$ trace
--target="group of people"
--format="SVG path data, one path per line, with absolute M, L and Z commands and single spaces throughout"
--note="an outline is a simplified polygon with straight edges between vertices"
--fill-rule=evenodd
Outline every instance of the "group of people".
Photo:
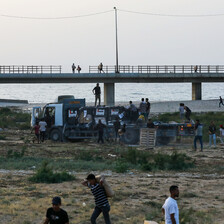
M 75 72 L 76 69 L 79 74 L 81 70 L 81 68 L 79 64 L 77 67 L 77 69 L 74 63 L 72 65 L 72 73 L 76 73 Z
M 87 187 L 90 189 L 95 200 L 95 207 L 91 216 L 90 220 L 92 224 L 96 224 L 96 220 L 102 212 L 104 218 L 105 224 L 111 224 L 110 215 L 109 216 L 110 209 L 110 205 L 108 200 L 108 196 L 112 196 L 113 194 L 109 195 L 108 191 L 112 191 L 110 189 L 106 189 L 105 179 L 102 175 L 98 181 L 96 176 L 91 173 L 87 177 L 82 183 L 82 185 Z M 170 197 L 166 199 L 164 204 L 162 207 L 162 212 L 164 216 L 166 224 L 179 224 L 179 211 L 176 199 L 179 197 L 179 189 L 177 185 L 172 185 L 169 189 L 170 193 Z M 45 224 L 69 224 L 69 218 L 67 212 L 61 208 L 62 203 L 61 198 L 57 196 L 52 199 L 52 207 L 48 208 L 46 213 L 46 217 L 44 223 Z
M 124 135 L 126 131 L 126 126 L 125 122 L 122 126 L 121 124 L 118 117 L 117 117 L 113 124 L 114 129 L 115 133 L 115 140 L 117 143 L 117 139 L 121 145 L 122 144 L 124 143 Z M 104 142 L 104 130 L 106 129 L 106 125 L 102 123 L 101 119 L 99 119 L 98 123 L 95 128 L 97 131 L 98 129 L 98 138 L 97 142 L 103 144 Z
M 185 105 L 183 104 L 185 103 L 180 103 L 179 109 L 180 115 L 180 119 L 183 120 L 184 118 L 184 114 L 185 116 L 185 118 L 188 120 L 186 121 L 190 121 L 191 112 L 190 108 Z
M 197 150 L 197 146 L 196 143 L 198 139 L 200 142 L 201 147 L 201 151 L 203 151 L 203 138 L 202 140 L 203 134 L 203 126 L 198 119 L 197 121 L 196 119 L 195 127 L 194 125 L 195 132 L 194 145 L 194 149 Z M 211 121 L 209 127 L 208 126 L 209 140 L 209 147 L 212 147 L 212 141 L 215 148 L 216 148 L 217 131 L 216 126 L 214 122 L 215 121 Z M 219 134 L 220 132 L 220 140 L 223 145 L 224 131 L 224 126 L 222 125 L 220 125 Z
M 36 138 L 38 144 L 42 142 L 44 142 L 46 134 L 47 124 L 45 120 L 43 119 L 42 118 L 39 122 L 37 121 L 35 125 L 31 131 L 32 134 L 33 130 L 34 130 L 34 132 L 36 137 L 34 138 L 33 139 L 33 144 L 35 141 Z
M 81 68 L 79 64 L 76 68 L 75 63 L 73 63 L 71 67 L 72 69 L 72 73 L 75 73 L 76 69 L 79 74 L 81 70 Z M 103 69 L 103 66 L 102 61 L 98 66 L 98 73 L 103 73 L 101 72 L 105 73 Z
M 94 197 L 95 201 L 95 206 L 94 210 L 90 219 L 91 220 L 91 224 L 96 224 L 96 220 L 101 213 L 103 213 L 104 219 L 106 224 L 111 224 L 109 212 L 110 212 L 110 205 L 108 199 L 108 192 L 106 191 L 105 182 L 106 182 L 104 176 L 100 176 L 99 182 L 94 174 L 89 174 L 86 179 L 82 182 L 82 185 L 88 187 L 91 191 Z M 44 223 L 45 224 L 69 224 L 69 218 L 67 212 L 63 209 L 61 208 L 62 202 L 61 203 L 61 198 L 57 196 L 52 199 L 52 207 L 48 208 L 46 213 L 46 217 Z
M 132 115 L 138 111 L 139 115 L 139 118 L 145 121 L 148 121 L 149 113 L 150 113 L 151 105 L 148 98 L 144 99 L 145 98 L 142 98 L 138 108 L 134 105 L 132 101 L 129 101 L 129 105 L 128 109 L 130 110 L 130 114 L 132 118 Z

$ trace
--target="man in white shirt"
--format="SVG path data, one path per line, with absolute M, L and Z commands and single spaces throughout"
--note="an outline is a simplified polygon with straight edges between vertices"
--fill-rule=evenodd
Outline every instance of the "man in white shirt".
M 39 121 L 40 131 L 40 138 L 43 143 L 45 139 L 46 128 L 47 124 L 44 119 L 41 119 L 40 123 Z
M 179 224 L 179 211 L 177 203 L 175 199 L 175 198 L 179 197 L 179 191 L 178 186 L 176 186 L 172 185 L 170 188 L 170 192 L 171 196 L 167 198 L 163 206 L 162 207 L 162 211 L 165 216 L 165 224 Z

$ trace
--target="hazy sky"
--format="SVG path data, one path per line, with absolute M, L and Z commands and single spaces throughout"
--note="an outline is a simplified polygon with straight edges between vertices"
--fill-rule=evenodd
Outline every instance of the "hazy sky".
M 0 16 L 0 26 L 1 30 L 0 39 L 0 65 L 62 65 L 64 72 L 71 71 L 70 67 L 72 63 L 79 64 L 86 72 L 89 65 L 98 65 L 101 61 L 105 65 L 115 65 L 115 34 L 114 11 L 108 13 L 94 16 L 60 20 L 35 20 L 8 18 Z M 135 14 L 119 11 L 118 13 L 119 65 L 145 65 L 168 64 L 223 64 L 224 52 L 223 46 L 224 34 L 223 28 L 224 20 L 224 16 L 210 17 L 164 17 Z M 200 15 L 209 14 L 224 14 L 224 0 L 119 0 L 33 0 L 0 0 L 0 15 L 7 15 L 30 17 L 57 17 L 83 15 L 111 10 L 115 6 L 119 9 L 148 13 Z

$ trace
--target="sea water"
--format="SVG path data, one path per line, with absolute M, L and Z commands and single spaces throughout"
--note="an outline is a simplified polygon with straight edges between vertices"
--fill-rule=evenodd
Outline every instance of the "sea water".
M 9 99 L 28 100 L 29 103 L 44 103 L 55 102 L 58 95 L 73 95 L 77 98 L 86 98 L 87 102 L 94 102 L 94 96 L 92 90 L 95 86 L 95 84 L 91 84 L 86 84 L 0 84 L 0 99 Z M 115 98 L 116 102 L 140 101 L 141 98 L 149 98 L 150 101 L 171 101 L 192 100 L 192 87 L 191 83 L 120 83 L 115 85 Z M 202 99 L 205 100 L 214 99 L 218 99 L 220 95 L 224 97 L 224 83 L 202 83 Z M 103 84 L 104 83 L 100 83 L 102 95 L 104 91 Z

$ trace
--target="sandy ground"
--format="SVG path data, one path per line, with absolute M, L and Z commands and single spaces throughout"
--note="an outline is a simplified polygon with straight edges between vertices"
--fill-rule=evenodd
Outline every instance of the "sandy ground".
M 223 213 L 224 205 L 224 196 L 223 192 L 224 180 L 224 147 L 220 145 L 215 149 L 209 149 L 206 144 L 204 152 L 194 152 L 191 145 L 182 146 L 179 145 L 155 148 L 155 151 L 163 153 L 172 153 L 174 149 L 179 152 L 183 152 L 195 160 L 196 168 L 180 172 L 169 171 L 147 172 L 143 172 L 135 170 L 131 170 L 124 174 L 120 174 L 107 170 L 100 173 L 105 175 L 116 194 L 115 198 L 110 199 L 111 209 L 111 218 L 113 224 L 143 224 L 144 218 L 149 217 L 159 222 L 163 220 L 160 209 L 165 200 L 169 195 L 168 189 L 170 185 L 178 185 L 180 189 L 180 196 L 178 200 L 179 208 L 181 212 L 191 212 L 192 208 L 195 212 L 192 219 L 184 223 L 209 224 L 223 224 L 224 217 Z M 62 197 L 63 207 L 68 213 L 72 224 L 86 224 L 90 223 L 89 219 L 94 206 L 94 201 L 89 189 L 82 187 L 80 183 L 83 178 L 85 178 L 89 171 L 77 172 L 72 172 L 76 176 L 76 180 L 59 184 L 33 184 L 26 179 L 35 171 L 31 170 L 21 171 L 15 170 L 0 170 L 0 223 L 15 224 L 41 224 L 45 216 L 46 209 L 50 206 L 52 197 L 58 195 Z M 25 146 L 27 147 L 26 156 L 41 156 L 53 158 L 55 157 L 72 158 L 77 149 L 88 147 L 94 149 L 99 148 L 99 145 L 91 142 L 73 143 L 53 143 L 48 141 L 44 144 L 33 144 L 29 141 L 31 138 L 29 132 L 21 131 L 9 131 L 3 133 L 8 138 L 0 141 L 0 156 L 6 156 L 8 149 L 17 150 Z M 113 147 L 109 144 L 105 144 L 103 149 L 102 156 L 106 157 L 109 150 L 113 152 Z M 104 223 L 100 216 L 98 224 Z M 100 174 L 97 170 L 93 173 Z
M 151 113 L 159 113 L 174 112 L 178 112 L 179 110 L 179 103 L 183 103 L 189 107 L 192 111 L 193 112 L 217 112 L 224 111 L 224 106 L 219 107 L 219 100 L 199 100 L 195 101 L 176 101 L 156 102 L 152 102 L 151 105 Z M 0 107 L 13 107 L 20 108 L 24 110 L 31 110 L 31 108 L 35 106 L 40 106 L 42 107 L 46 104 L 31 103 L 33 104 L 26 104 L 6 103 L 1 103 L 0 101 Z M 116 102 L 116 105 L 127 106 L 128 106 L 128 101 L 127 103 L 123 102 Z M 133 102 L 137 107 L 139 106 L 139 102 Z M 87 106 L 93 106 L 93 103 L 87 103 Z

